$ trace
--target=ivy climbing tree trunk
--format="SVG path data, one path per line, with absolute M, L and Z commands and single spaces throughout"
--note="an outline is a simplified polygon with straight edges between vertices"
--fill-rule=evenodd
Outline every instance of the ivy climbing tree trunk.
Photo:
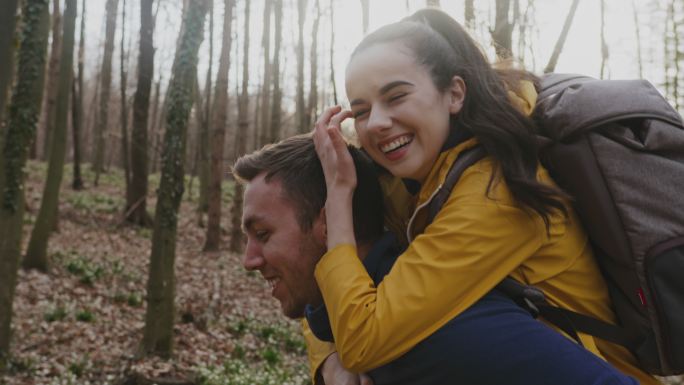
M 221 208 L 222 190 L 221 186 L 225 169 L 223 160 L 227 117 L 228 91 L 228 83 L 230 67 L 230 57 L 232 42 L 232 35 L 231 37 L 233 8 L 235 4 L 234 0 L 224 0 L 224 15 L 221 51 L 219 61 L 217 78 L 214 92 L 210 138 L 210 146 L 211 150 L 208 195 L 207 228 L 204 251 L 215 251 L 219 250 L 221 238 Z
M 18 0 L 5 0 L 0 7 L 0 58 L 6 58 L 0 61 L 0 144 L 2 144 L 2 137 L 4 133 L 4 124 L 3 124 L 6 102 L 14 74 L 14 58 L 16 15 Z
M 100 173 L 104 171 L 104 161 L 105 139 L 108 121 L 109 103 L 111 83 L 112 64 L 112 60 L 116 27 L 118 0 L 107 0 L 106 5 L 106 31 L 104 53 L 100 77 L 101 83 L 100 87 L 99 104 L 96 120 L 95 129 L 95 136 L 94 140 L 95 144 L 93 167 L 96 174 L 94 184 L 98 184 Z
M 30 239 L 26 255 L 23 261 L 23 268 L 34 268 L 46 272 L 50 266 L 47 251 L 48 241 L 51 230 L 56 219 L 60 188 L 63 174 L 65 156 L 70 94 L 73 76 L 73 55 L 77 0 L 66 0 L 66 7 L 64 15 L 63 38 L 58 76 L 58 85 L 55 126 L 52 136 L 52 141 L 49 152 L 49 165 L 40 208 Z
M 238 127 L 235 139 L 235 160 L 246 152 L 246 146 L 249 123 L 249 94 L 248 90 L 249 68 L 249 31 L 250 9 L 248 1 L 245 5 L 245 21 L 243 47 L 242 80 L 241 91 L 238 102 Z M 231 212 L 231 227 L 230 250 L 236 253 L 241 252 L 243 248 L 243 236 L 241 226 L 243 199 L 243 187 L 241 183 L 236 183 Z
M 9 355 L 12 313 L 12 308 L 21 249 L 21 243 L 24 206 L 24 169 L 30 144 L 35 138 L 36 126 L 40 111 L 42 98 L 49 24 L 49 15 L 48 0 L 25 0 L 23 4 L 21 42 L 18 54 L 17 80 L 14 87 L 9 107 L 6 139 L 2 151 L 3 167 L 0 171 L 0 186 L 3 186 L 0 197 L 0 283 L 0 370 L 4 367 L 5 360 Z
M 127 196 L 126 209 L 126 221 L 143 226 L 150 226 L 152 222 L 146 208 L 146 200 L 148 189 L 148 120 L 150 97 L 154 68 L 154 53 L 153 38 L 154 24 L 152 12 L 153 0 L 141 0 L 140 5 L 140 12 L 141 21 L 138 60 L 138 73 L 137 86 L 133 102 L 133 110 L 131 158 L 131 179 L 130 192 Z
M 173 338 L 175 283 L 175 257 L 178 211 L 184 188 L 184 166 L 188 120 L 193 102 L 193 89 L 197 71 L 198 51 L 203 38 L 204 20 L 208 5 L 207 0 L 190 0 L 183 17 L 179 45 L 174 59 L 173 72 L 169 86 L 164 143 L 162 151 L 162 170 L 155 215 L 147 289 L 147 302 L 144 331 L 141 349 L 144 354 L 168 357 L 172 354 Z

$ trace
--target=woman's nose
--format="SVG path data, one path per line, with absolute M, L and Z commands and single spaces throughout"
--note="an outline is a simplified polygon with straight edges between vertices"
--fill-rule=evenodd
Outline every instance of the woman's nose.
M 380 106 L 373 107 L 369 113 L 367 128 L 373 130 L 382 130 L 390 128 L 392 125 L 392 119 L 388 111 L 384 108 Z

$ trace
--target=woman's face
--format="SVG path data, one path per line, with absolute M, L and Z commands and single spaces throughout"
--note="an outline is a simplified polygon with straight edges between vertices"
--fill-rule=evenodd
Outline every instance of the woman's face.
M 462 79 L 455 77 L 450 88 L 442 93 L 436 88 L 426 67 L 416 62 L 410 49 L 398 42 L 374 44 L 357 53 L 348 65 L 346 75 L 346 88 L 355 122 L 355 126 L 361 145 L 374 160 L 396 176 L 424 181 L 437 158 L 449 132 L 450 115 L 458 113 L 462 105 L 465 89 Z

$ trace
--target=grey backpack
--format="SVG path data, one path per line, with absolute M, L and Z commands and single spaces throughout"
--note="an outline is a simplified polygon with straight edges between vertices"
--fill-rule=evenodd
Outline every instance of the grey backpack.
M 560 187 L 574 198 L 573 205 L 587 231 L 608 286 L 620 326 L 614 326 L 584 315 L 549 305 L 541 291 L 508 278 L 498 286 L 535 315 L 543 317 L 575 337 L 578 330 L 627 347 L 637 358 L 642 368 L 652 374 L 665 375 L 684 373 L 684 126 L 679 115 L 649 82 L 642 80 L 596 80 L 585 76 L 552 74 L 543 77 L 535 115 L 542 134 L 540 159 Z M 429 210 L 433 219 L 463 171 L 485 155 L 480 147 L 464 154 L 455 162 L 444 186 L 444 196 L 434 199 Z

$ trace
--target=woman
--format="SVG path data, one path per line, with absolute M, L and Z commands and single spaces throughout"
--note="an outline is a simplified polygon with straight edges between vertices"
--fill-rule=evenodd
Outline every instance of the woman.
M 351 111 L 334 108 L 325 111 L 316 125 L 314 137 L 326 177 L 327 189 L 326 213 L 328 250 L 316 267 L 315 274 L 325 300 L 337 349 L 344 366 L 356 372 L 364 372 L 401 356 L 479 300 L 507 276 L 541 288 L 553 304 L 611 322 L 615 322 L 608 294 L 585 234 L 564 193 L 555 186 L 545 169 L 538 164 L 534 123 L 513 104 L 501 75 L 494 70 L 461 26 L 443 12 L 426 9 L 401 22 L 384 27 L 365 38 L 354 51 L 346 72 L 346 85 Z M 339 130 L 341 122 L 351 116 L 361 145 L 372 159 L 394 176 L 402 178 L 415 195 L 414 211 L 405 228 L 409 243 L 381 284 L 375 287 L 356 254 L 351 215 L 351 199 L 356 181 L 353 167 Z M 433 222 L 428 225 L 426 209 L 451 166 L 460 153 L 479 144 L 489 155 L 465 171 Z M 637 368 L 635 359 L 626 349 L 580 333 L 583 346 L 647 385 L 658 381 Z

